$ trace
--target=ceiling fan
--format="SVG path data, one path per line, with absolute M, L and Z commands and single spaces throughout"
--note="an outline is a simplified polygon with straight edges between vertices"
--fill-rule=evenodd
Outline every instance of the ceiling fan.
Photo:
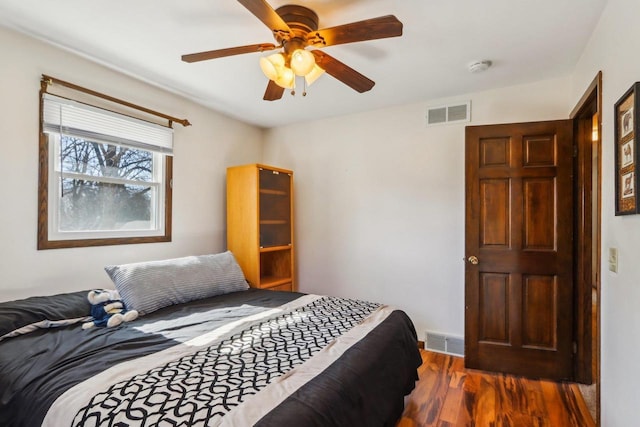
M 285 5 L 274 10 L 265 0 L 237 0 L 267 26 L 272 32 L 277 44 L 269 43 L 256 44 L 183 55 L 182 60 L 189 63 L 247 53 L 260 52 L 282 49 L 281 52 L 260 59 L 260 66 L 269 80 L 263 99 L 271 101 L 279 99 L 283 96 L 284 89 L 295 89 L 295 76 L 304 76 L 307 84 L 311 84 L 325 71 L 332 76 L 360 93 L 368 91 L 374 86 L 375 82 L 317 48 L 348 43 L 400 36 L 404 25 L 394 16 L 389 15 L 324 29 L 318 29 L 318 15 L 312 10 L 300 5 Z M 312 50 L 305 50 L 308 47 L 316 48 Z

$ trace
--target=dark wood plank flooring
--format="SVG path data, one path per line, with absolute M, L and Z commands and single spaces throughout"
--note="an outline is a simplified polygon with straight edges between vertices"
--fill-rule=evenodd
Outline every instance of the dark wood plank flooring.
M 463 358 L 421 350 L 423 362 L 419 369 L 419 379 L 412 394 L 405 399 L 405 410 L 396 427 L 430 426 L 443 427 L 465 426 L 486 427 L 596 427 L 576 384 L 568 383 L 558 383 L 542 380 L 531 380 L 513 376 L 465 369 Z

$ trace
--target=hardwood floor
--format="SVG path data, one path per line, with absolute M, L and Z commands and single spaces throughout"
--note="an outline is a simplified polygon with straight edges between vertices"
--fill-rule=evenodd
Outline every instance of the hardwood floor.
M 558 383 L 541 380 L 532 380 L 501 374 L 491 374 L 480 371 L 466 370 L 462 358 L 421 350 L 423 362 L 419 369 L 419 379 L 412 394 L 405 399 L 405 410 L 396 427 L 430 426 L 441 427 L 467 426 L 482 427 L 488 426 L 495 427 L 596 427 L 576 384 Z

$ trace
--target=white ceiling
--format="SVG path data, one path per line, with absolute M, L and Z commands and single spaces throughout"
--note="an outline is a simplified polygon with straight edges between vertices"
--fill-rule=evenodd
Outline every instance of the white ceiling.
M 471 92 L 547 79 L 572 73 L 607 0 L 268 0 L 273 8 L 292 3 L 303 5 L 316 11 L 320 18 L 320 29 L 390 14 L 394 15 L 405 25 L 402 37 L 327 47 L 326 52 L 375 81 L 372 91 L 360 94 L 328 75 L 324 75 L 309 89 L 306 97 L 285 94 L 280 101 L 262 101 L 267 82 L 259 67 L 258 58 L 266 54 L 254 53 L 189 64 L 180 60 L 182 54 L 250 44 L 274 42 L 270 30 L 236 0 L 46 0 L 1 0 L 0 5 L 0 24 L 51 42 L 239 119 L 263 127 L 269 127 L 397 105 L 459 95 Z M 486 59 L 493 61 L 493 67 L 484 73 L 470 74 L 467 69 L 468 63 Z

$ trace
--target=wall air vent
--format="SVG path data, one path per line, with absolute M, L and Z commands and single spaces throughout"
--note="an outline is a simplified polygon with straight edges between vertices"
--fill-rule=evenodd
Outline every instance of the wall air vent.
M 437 107 L 435 108 L 431 108 L 427 110 L 427 125 L 431 125 L 445 123 L 447 122 L 447 107 Z
M 425 338 L 425 349 L 432 351 L 460 356 L 464 356 L 464 339 L 457 337 L 434 333 L 427 331 Z
M 442 124 L 453 123 L 469 122 L 471 118 L 471 100 L 463 103 L 458 103 L 440 106 L 428 107 L 426 116 L 427 122 L 427 126 Z

